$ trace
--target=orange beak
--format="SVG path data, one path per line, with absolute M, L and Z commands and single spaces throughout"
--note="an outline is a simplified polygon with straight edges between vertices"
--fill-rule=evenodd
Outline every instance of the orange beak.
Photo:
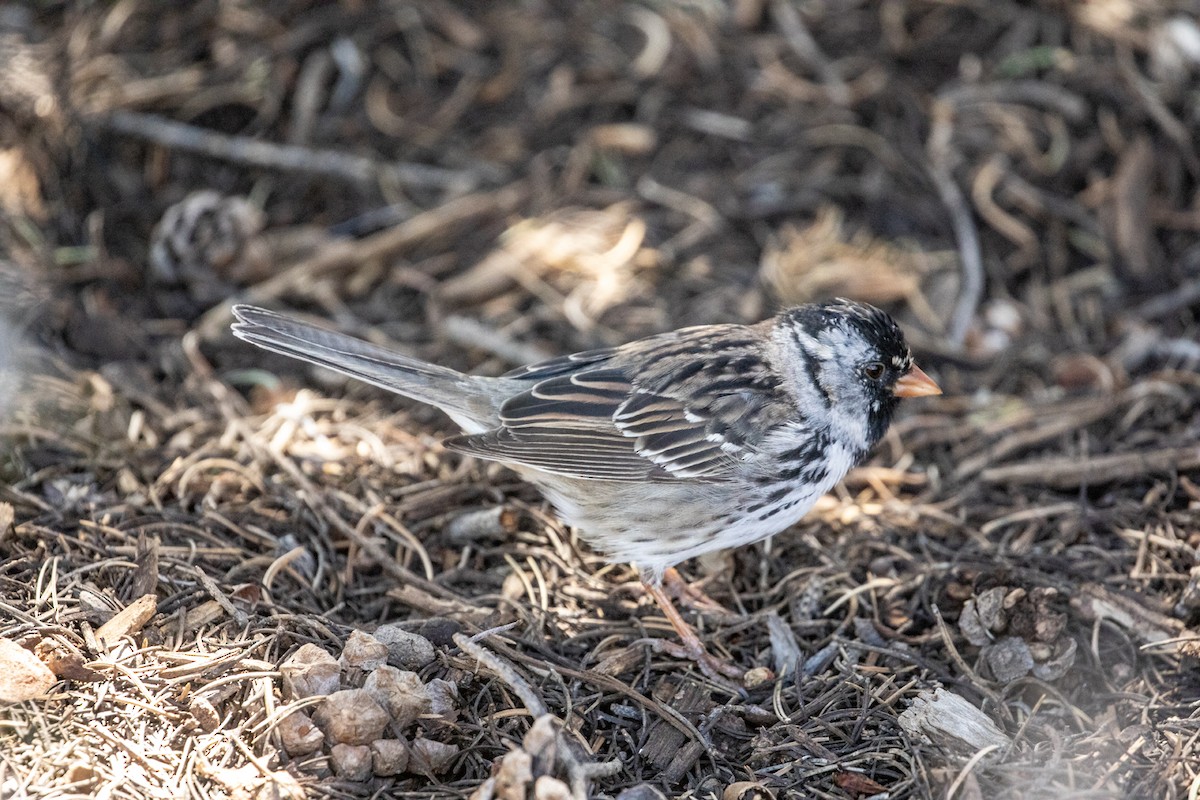
M 922 370 L 914 364 L 908 372 L 896 381 L 893 392 L 895 396 L 905 398 L 938 395 L 942 394 L 941 388 Z

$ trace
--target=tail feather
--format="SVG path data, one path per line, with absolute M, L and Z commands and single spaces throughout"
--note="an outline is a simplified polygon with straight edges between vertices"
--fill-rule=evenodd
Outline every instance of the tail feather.
M 451 369 L 419 360 L 347 335 L 315 326 L 275 312 L 253 306 L 237 305 L 232 310 L 237 322 L 231 327 L 235 336 L 264 349 L 324 367 L 365 382 L 437 407 L 447 413 L 466 433 L 477 433 L 494 427 L 498 422 L 499 393 L 486 384 L 494 379 L 469 376 Z

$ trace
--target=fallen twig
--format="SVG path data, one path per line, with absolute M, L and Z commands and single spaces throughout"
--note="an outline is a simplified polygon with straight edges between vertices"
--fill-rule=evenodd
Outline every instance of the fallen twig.
M 458 170 L 406 162 L 391 162 L 332 150 L 274 143 L 241 136 L 232 136 L 154 115 L 119 110 L 93 120 L 114 133 L 141 138 L 161 146 L 254 167 L 315 175 L 366 185 L 398 185 L 413 188 L 434 188 L 457 194 L 471 191 L 481 184 L 484 176 L 478 171 Z
M 309 258 L 295 264 L 271 278 L 211 309 L 202 317 L 196 328 L 201 339 L 208 340 L 226 334 L 232 306 L 241 302 L 263 303 L 277 298 L 293 287 L 308 285 L 317 277 L 345 267 L 391 256 L 403 249 L 484 214 L 492 213 L 503 214 L 513 209 L 526 197 L 527 189 L 521 181 L 493 191 L 477 193 L 457 198 L 358 241 L 332 241 Z
M 1089 458 L 1069 457 L 1034 461 L 986 469 L 981 474 L 981 481 L 991 484 L 1024 485 L 1042 485 L 1053 488 L 1071 488 L 1143 477 L 1150 473 L 1166 473 L 1200 468 L 1200 444 L 1177 448 L 1168 448 L 1144 452 L 1123 453 Z

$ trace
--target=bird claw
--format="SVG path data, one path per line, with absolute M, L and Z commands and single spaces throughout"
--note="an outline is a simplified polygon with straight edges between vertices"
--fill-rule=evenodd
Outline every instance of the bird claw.
M 677 643 L 662 639 L 646 639 L 656 651 L 663 652 L 675 658 L 690 660 L 694 662 L 706 676 L 715 680 L 723 681 L 728 678 L 740 682 L 746 671 L 734 664 L 714 656 L 702 647 L 698 649 L 690 647 L 688 643 Z
M 720 687 L 736 695 L 743 696 L 747 693 L 741 682 L 745 671 L 733 664 L 713 656 L 702 648 L 697 652 L 684 644 L 656 638 L 645 638 L 636 643 L 648 644 L 654 651 L 663 653 L 674 658 L 693 661 L 707 678 Z
M 675 568 L 671 567 L 666 570 L 663 576 L 663 588 L 671 598 L 678 601 L 683 605 L 699 613 L 722 620 L 729 620 L 737 618 L 735 614 L 708 595 L 695 584 L 687 583 Z
M 705 675 L 719 684 L 740 694 L 744 692 L 740 682 L 746 672 L 734 665 L 711 655 L 704 646 L 694 628 L 685 621 L 674 606 L 660 584 L 654 583 L 645 583 L 646 590 L 656 602 L 680 637 L 679 643 L 658 639 L 646 639 L 657 652 L 665 652 L 677 658 L 684 658 L 694 661 Z

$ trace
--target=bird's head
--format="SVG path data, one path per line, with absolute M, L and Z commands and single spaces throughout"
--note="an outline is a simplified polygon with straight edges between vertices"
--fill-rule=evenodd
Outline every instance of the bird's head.
M 901 329 L 889 315 L 874 306 L 841 299 L 826 303 L 798 306 L 778 315 L 773 338 L 785 363 L 780 365 L 787 385 L 803 415 L 813 424 L 825 424 L 840 441 L 865 453 L 884 435 L 900 398 L 941 394 L 941 389 L 914 362 Z

